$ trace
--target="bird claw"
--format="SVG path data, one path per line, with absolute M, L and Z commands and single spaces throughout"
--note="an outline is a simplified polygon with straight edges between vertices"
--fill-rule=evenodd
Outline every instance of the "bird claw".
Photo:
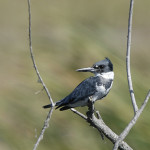
M 94 102 L 92 96 L 89 97 L 88 106 L 88 110 L 87 115 L 89 118 L 93 118 L 92 117 L 95 111 L 94 104 Z
M 99 111 L 96 111 L 97 118 L 100 119 L 101 119 L 101 117 Z
M 93 109 L 94 107 L 94 101 L 92 96 L 90 96 L 89 99 L 89 104 Z
M 94 103 L 92 96 L 90 96 L 89 99 L 90 102 Z

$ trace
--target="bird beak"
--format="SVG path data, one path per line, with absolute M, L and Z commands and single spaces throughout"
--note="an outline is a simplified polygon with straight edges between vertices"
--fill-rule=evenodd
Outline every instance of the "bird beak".
M 76 71 L 81 72 L 94 72 L 95 71 L 94 68 L 90 67 L 86 68 L 77 69 Z

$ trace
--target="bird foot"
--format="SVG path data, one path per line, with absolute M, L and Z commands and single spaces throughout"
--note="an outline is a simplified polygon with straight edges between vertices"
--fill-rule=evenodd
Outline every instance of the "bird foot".
M 88 106 L 88 112 L 86 113 L 88 117 L 88 118 L 92 118 L 95 111 L 94 102 L 92 96 L 89 97 Z
M 90 95 L 89 100 L 93 105 L 94 103 L 92 96 L 91 97 Z

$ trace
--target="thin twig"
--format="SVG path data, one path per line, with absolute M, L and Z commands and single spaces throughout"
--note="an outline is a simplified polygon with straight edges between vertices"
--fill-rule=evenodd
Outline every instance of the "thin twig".
M 70 110 L 85 120 L 87 120 L 87 116 L 86 116 L 75 109 L 73 108 L 70 109 Z
M 126 61 L 126 65 L 127 75 L 129 90 L 130 94 L 133 107 L 134 111 L 134 113 L 135 115 L 138 110 L 138 106 L 137 106 L 135 97 L 133 89 L 131 76 L 130 65 L 130 56 L 131 42 L 131 38 L 132 24 L 133 8 L 134 0 L 131 0 L 130 3 L 129 13 L 128 26 L 128 31 L 127 42 L 127 46 Z
M 49 99 L 51 104 L 52 104 L 53 107 L 54 105 L 54 103 L 51 97 L 50 93 L 48 89 L 43 81 L 43 80 L 40 74 L 35 61 L 32 48 L 32 44 L 31 31 L 31 13 L 30 0 L 28 0 L 28 6 L 29 20 L 29 43 L 30 53 L 33 64 L 33 66 L 35 70 L 40 82 L 43 86 L 43 87 L 45 90 Z
M 48 129 L 49 125 L 49 122 L 51 118 L 51 117 L 54 107 L 51 107 L 51 108 L 44 123 L 42 130 L 38 139 L 35 145 L 34 146 L 33 150 L 36 150 L 41 140 L 43 139 L 44 133 L 47 127 Z
M 48 114 L 43 126 L 42 130 L 38 139 L 35 145 L 34 146 L 33 150 L 36 150 L 41 140 L 43 139 L 44 133 L 46 129 L 47 127 L 48 129 L 50 118 L 51 120 L 51 116 L 54 108 L 54 103 L 51 97 L 50 93 L 48 89 L 43 81 L 41 76 L 36 65 L 36 64 L 33 53 L 32 46 L 31 30 L 31 13 L 30 0 L 28 0 L 28 5 L 29 21 L 29 43 L 30 53 L 33 64 L 35 70 L 37 75 L 40 82 L 43 86 L 43 87 L 46 92 L 51 104 L 52 104 L 52 106 Z
M 133 118 L 128 125 L 120 135 L 117 140 L 117 141 L 114 146 L 113 150 L 117 150 L 119 146 L 119 144 L 122 140 L 126 139 L 125 138 L 128 134 L 131 129 L 135 124 L 139 117 L 143 111 L 150 97 L 150 89 L 149 91 L 144 101 L 144 102 L 141 107 L 137 112 L 135 116 Z

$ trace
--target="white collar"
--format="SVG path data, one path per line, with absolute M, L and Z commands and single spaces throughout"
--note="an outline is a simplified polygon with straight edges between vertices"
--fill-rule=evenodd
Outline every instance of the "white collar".
M 113 80 L 114 78 L 114 72 L 112 70 L 111 72 L 103 73 L 99 74 L 101 73 L 96 74 L 96 76 L 100 76 L 106 79 L 110 79 Z

